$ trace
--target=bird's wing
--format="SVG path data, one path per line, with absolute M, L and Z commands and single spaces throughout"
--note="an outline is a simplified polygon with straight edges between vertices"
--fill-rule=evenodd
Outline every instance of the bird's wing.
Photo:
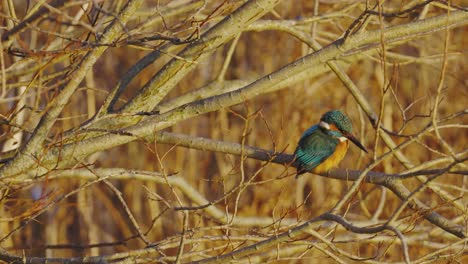
M 300 140 L 302 140 L 313 133 L 319 129 L 319 126 L 318 125 L 314 125 L 312 126 L 305 131 L 302 135 Z
M 312 127 L 304 133 L 300 140 L 297 148 L 295 152 L 296 157 L 300 164 L 301 169 L 310 170 L 316 167 L 322 162 L 333 154 L 338 143 L 335 139 L 331 138 L 317 128 L 312 131 L 308 131 L 314 127 Z

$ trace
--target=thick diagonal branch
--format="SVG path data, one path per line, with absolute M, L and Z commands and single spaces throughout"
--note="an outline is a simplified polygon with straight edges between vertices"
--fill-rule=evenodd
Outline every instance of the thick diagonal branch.
M 31 137 L 28 141 L 22 148 L 16 157 L 0 169 L 0 175 L 7 175 L 21 168 L 29 168 L 35 163 L 35 159 L 43 150 L 42 145 L 52 127 L 60 114 L 72 95 L 76 90 L 87 73 L 108 47 L 105 45 L 101 45 L 88 52 L 70 75 L 69 81 L 59 94 L 47 105 L 45 113 L 36 127 Z M 142 3 L 142 0 L 130 0 L 125 5 L 117 18 L 106 28 L 100 41 L 104 44 L 110 43 L 119 36 L 122 31 L 122 25 L 125 25 L 132 15 Z

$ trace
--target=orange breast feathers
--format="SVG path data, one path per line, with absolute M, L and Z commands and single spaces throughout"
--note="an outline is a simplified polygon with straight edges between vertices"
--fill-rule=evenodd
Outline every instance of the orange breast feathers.
M 312 170 L 313 173 L 322 173 L 326 172 L 335 167 L 341 162 L 345 155 L 347 151 L 349 145 L 349 141 L 347 140 L 342 142 L 338 143 L 334 152 L 331 156 L 326 159 L 319 165 L 313 169 Z
M 335 124 L 329 124 L 329 128 L 330 130 L 339 131 L 339 130 L 336 126 Z

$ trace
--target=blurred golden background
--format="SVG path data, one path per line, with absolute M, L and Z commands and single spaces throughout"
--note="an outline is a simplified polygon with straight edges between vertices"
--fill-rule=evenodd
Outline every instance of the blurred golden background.
M 138 235 L 121 201 L 124 200 L 148 240 L 160 247 L 159 257 L 146 262 L 175 261 L 185 220 L 187 242 L 184 252 L 203 251 L 205 255 L 189 256 L 181 262 L 229 252 L 267 238 L 332 209 L 353 183 L 309 174 L 294 179 L 295 169 L 223 153 L 199 150 L 138 140 L 89 156 L 80 168 L 122 168 L 132 171 L 145 171 L 165 174 L 168 178 L 179 177 L 209 201 L 216 201 L 215 208 L 239 217 L 272 218 L 272 225 L 257 224 L 241 225 L 224 223 L 205 210 L 177 211 L 176 206 L 196 206 L 187 193 L 171 185 L 143 179 L 110 179 L 111 185 L 101 181 L 89 184 L 93 180 L 73 176 L 2 185 L 3 191 L 0 201 L 0 247 L 13 254 L 42 257 L 98 256 L 146 248 L 146 244 Z M 292 154 L 301 135 L 328 110 L 339 109 L 351 117 L 357 137 L 371 151 L 367 155 L 352 145 L 339 168 L 360 170 L 390 149 L 380 140 L 376 141 L 376 132 L 357 102 L 333 71 L 325 70 L 323 74 L 297 83 L 279 91 L 259 96 L 240 104 L 180 122 L 165 131 L 247 145 Z M 381 117 L 382 127 L 399 134 L 390 136 L 399 145 L 430 124 L 441 77 L 447 31 L 441 30 L 409 40 L 388 44 L 384 53 L 380 47 L 340 59 L 339 64 Z M 15 56 L 3 46 L 6 91 L 0 105 L 1 116 L 20 124 L 25 131 L 33 131 L 46 104 L 60 92 L 60 82 L 69 80 L 53 77 L 66 71 L 79 60 L 86 48 L 65 38 L 56 55 L 33 52 L 46 49 L 58 36 L 47 32 L 68 34 L 74 39 L 95 41 L 95 36 L 82 27 L 71 33 L 66 31 L 69 26 L 63 14 L 53 13 L 48 19 L 41 19 L 22 32 L 18 47 L 30 51 L 25 57 Z M 246 85 L 314 51 L 308 45 L 282 30 L 254 30 L 242 32 L 238 38 L 218 48 L 206 59 L 201 61 L 165 98 L 165 102 L 214 82 L 238 81 Z M 432 131 L 401 151 L 417 166 L 450 155 L 445 143 L 456 153 L 466 152 L 468 140 L 466 110 L 468 93 L 466 68 L 468 39 L 466 25 L 449 29 L 445 75 L 437 111 L 440 118 L 466 111 L 448 122 L 451 126 L 439 130 L 445 144 Z M 95 114 L 110 92 L 129 69 L 151 50 L 157 49 L 168 41 L 156 40 L 134 45 L 123 42 L 106 50 L 73 95 L 50 133 L 51 140 L 58 140 L 62 132 L 79 126 Z M 139 29 L 130 39 L 160 34 L 181 39 L 204 32 L 240 6 L 245 1 L 153 1 L 147 0 L 127 25 L 128 29 Z M 270 250 L 256 255 L 252 262 L 332 263 L 340 262 L 318 249 L 322 246 L 333 252 L 343 251 L 376 262 L 402 262 L 401 245 L 391 233 L 364 237 L 337 227 L 324 226 L 316 230 L 329 238 L 338 249 L 328 247 L 309 234 L 294 244 L 296 251 L 274 255 Z M 322 47 L 340 38 L 365 9 L 366 1 L 299 1 L 282 2 L 260 20 L 292 21 Z M 346 208 L 346 218 L 357 225 L 377 223 L 391 217 L 402 201 L 383 187 L 364 183 Z M 401 228 L 407 239 L 411 259 L 415 260 L 458 241 L 431 224 L 412 210 L 406 208 L 400 217 Z M 435 180 L 434 184 L 454 197 L 456 201 L 444 200 L 428 188 L 417 196 L 419 200 L 446 218 L 466 227 L 466 176 L 447 173 Z M 71 1 L 59 11 L 72 17 L 83 10 L 83 3 L 102 7 L 95 26 L 100 32 L 126 1 Z M 144 84 L 186 45 L 175 45 L 172 49 L 141 72 L 125 90 L 117 106 L 132 98 Z M 442 3 L 433 2 L 404 15 L 382 18 L 385 28 L 447 13 Z M 390 174 L 403 172 L 407 169 L 392 156 L 381 162 L 372 170 Z M 423 1 L 382 1 L 386 12 L 395 12 L 410 7 Z M 42 67 L 21 70 L 12 67 L 25 58 L 32 58 Z M 26 1 L 14 1 L 17 18 L 23 18 L 31 8 Z M 447 262 L 463 262 L 467 254 L 454 245 Z M 16 131 L 4 123 L 0 140 L 4 147 Z M 80 21 L 86 25 L 98 11 L 88 7 Z M 18 120 L 17 96 L 24 94 L 23 120 Z M 7 28 L 7 1 L 2 1 L 2 32 Z M 364 30 L 380 29 L 379 17 L 374 15 Z M 403 181 L 409 190 L 416 189 L 422 182 L 413 178 Z M 242 178 L 246 184 L 232 193 L 226 194 L 238 185 Z M 347 262 L 358 261 L 340 253 L 336 253 Z M 453 5 L 463 5 L 463 1 L 452 1 Z M 454 205 L 455 201 L 464 206 L 463 210 Z M 47 206 L 43 214 L 34 214 Z M 29 138 L 26 132 L 20 142 Z M 146 27 L 141 26 L 148 21 L 153 22 Z

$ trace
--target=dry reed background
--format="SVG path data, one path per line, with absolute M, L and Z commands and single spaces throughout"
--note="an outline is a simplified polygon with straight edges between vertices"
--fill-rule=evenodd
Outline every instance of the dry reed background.
M 148 119 L 179 106 L 181 97 L 209 84 L 216 86 L 182 102 L 187 103 L 244 86 L 312 52 L 311 44 L 325 46 L 340 38 L 365 10 L 367 1 L 282 1 L 271 11 L 265 6 L 264 16 L 253 19 L 240 35 L 234 34 L 205 58 L 182 56 L 179 52 L 247 1 L 146 1 L 130 15 L 124 28 L 110 46 L 99 46 L 103 31 L 124 7 L 127 1 L 70 1 L 52 8 L 63 1 L 3 1 L 1 7 L 2 56 L 1 139 L 3 149 L 0 179 L 0 260 L 21 262 L 21 258 L 52 258 L 59 263 L 72 260 L 78 262 L 187 262 L 229 253 L 239 249 L 252 249 L 237 262 L 347 263 L 357 261 L 374 262 L 426 262 L 461 263 L 466 260 L 467 190 L 466 163 L 468 142 L 466 49 L 468 45 L 466 17 L 447 30 L 442 27 L 421 35 L 388 41 L 385 37 L 338 58 L 339 67 L 358 87 L 388 133 L 379 128 L 378 133 L 389 135 L 397 145 L 412 140 L 401 152 L 413 165 L 403 164 L 393 154 L 379 160 L 390 148 L 380 139 L 376 140 L 376 130 L 350 91 L 326 64 L 314 65 L 314 73 L 272 93 L 264 93 L 229 107 L 220 103 L 218 110 L 175 122 L 165 130 L 174 133 L 176 145 L 169 140 L 152 141 L 151 134 L 123 144 L 110 148 L 70 157 L 55 153 L 57 164 L 41 165 L 49 151 L 107 134 L 122 138 L 134 136 L 123 128 L 142 121 L 134 119 L 84 132 L 80 126 L 100 109 L 109 93 L 131 67 L 152 50 L 163 50 L 163 54 L 143 70 L 129 85 L 115 105 L 117 109 L 136 96 L 148 80 L 173 58 L 197 66 L 179 80 L 153 112 L 142 104 L 129 116 Z M 345 196 L 354 182 L 306 174 L 296 181 L 293 176 L 296 169 L 284 165 L 250 159 L 238 154 L 182 147 L 200 139 L 190 138 L 188 143 L 179 143 L 179 134 L 216 140 L 241 144 L 279 152 L 292 153 L 302 132 L 317 121 L 322 113 L 335 107 L 349 114 L 360 141 L 372 151 L 367 155 L 352 146 L 339 168 L 362 170 L 377 160 L 371 171 L 393 174 L 405 173 L 413 166 L 417 170 L 450 168 L 415 196 L 429 208 L 425 211 L 406 208 L 389 224 L 400 231 L 382 230 L 371 232 L 345 229 L 334 221 L 313 221 L 314 227 L 277 244 L 275 236 L 329 211 Z M 72 82 L 74 69 L 83 59 L 85 54 L 100 47 L 107 48 L 77 86 L 43 143 L 44 149 L 34 153 L 35 166 L 9 174 L 7 165 L 14 162 L 11 150 L 27 143 L 42 116 L 55 106 L 51 100 L 68 89 L 62 86 Z M 359 227 L 379 226 L 390 219 L 403 201 L 382 185 L 363 183 L 337 213 Z M 464 12 L 463 1 L 453 1 L 451 9 L 442 1 L 382 1 L 380 6 L 389 16 L 371 14 L 362 27 L 353 27 L 350 35 L 392 26 L 410 24 L 427 18 Z M 423 218 L 434 211 L 460 227 L 462 236 L 457 237 Z M 34 12 L 44 12 L 17 33 L 4 37 Z M 432 121 L 452 117 L 438 128 L 416 138 Z M 413 177 L 401 181 L 410 191 L 426 184 Z M 272 238 L 268 247 L 251 248 L 247 246 Z M 181 210 L 176 208 L 204 205 L 208 200 L 215 203 L 204 208 Z M 104 259 L 68 259 L 82 256 L 104 256 Z M 369 0 L 368 7 L 379 13 L 379 7 Z M 124 112 L 116 112 L 112 119 L 125 118 Z M 293 36 L 292 28 L 303 35 Z M 177 41 L 188 39 L 188 44 Z

